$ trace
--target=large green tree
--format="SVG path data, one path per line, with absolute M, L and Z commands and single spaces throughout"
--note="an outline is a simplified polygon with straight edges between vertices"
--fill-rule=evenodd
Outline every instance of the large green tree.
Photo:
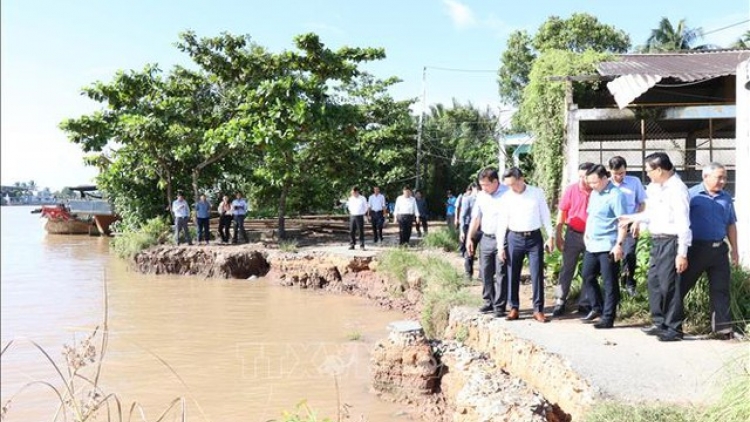
M 687 26 L 685 19 L 681 19 L 675 26 L 668 18 L 663 17 L 656 28 L 652 29 L 651 33 L 647 40 L 645 45 L 639 48 L 640 51 L 649 53 L 670 51 L 693 50 L 701 50 L 713 48 L 708 45 L 695 45 L 699 40 L 703 38 L 703 32 L 701 28 L 691 28 Z
M 612 26 L 602 23 L 594 16 L 583 13 L 576 13 L 565 19 L 553 15 L 544 22 L 533 36 L 524 31 L 515 31 L 509 36 L 506 47 L 502 55 L 498 81 L 501 98 L 506 103 L 518 106 L 522 102 L 523 89 L 529 82 L 529 75 L 533 64 L 539 55 L 549 50 L 564 50 L 580 53 L 587 50 L 614 53 L 625 53 L 631 46 L 630 38 L 627 33 Z

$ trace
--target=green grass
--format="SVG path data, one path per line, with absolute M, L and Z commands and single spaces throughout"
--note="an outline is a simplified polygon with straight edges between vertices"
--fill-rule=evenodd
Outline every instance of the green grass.
M 455 306 L 477 305 L 482 301 L 479 297 L 468 290 L 469 284 L 462 274 L 443 258 L 435 256 L 424 256 L 416 252 L 402 249 L 396 249 L 386 252 L 380 256 L 378 268 L 389 276 L 393 283 L 388 290 L 398 296 L 408 289 L 407 275 L 408 271 L 415 271 L 424 280 L 420 290 L 422 294 L 422 302 L 421 323 L 427 335 L 433 338 L 440 337 L 447 325 L 450 309 Z
M 145 249 L 155 245 L 169 243 L 173 243 L 172 227 L 164 218 L 157 217 L 149 220 L 136 230 L 128 229 L 118 233 L 112 240 L 112 244 L 113 250 L 118 257 L 125 259 L 132 259 L 136 254 Z
M 298 250 L 298 244 L 297 240 L 284 240 L 280 242 L 279 243 L 279 250 L 286 252 L 296 253 Z
M 442 228 L 431 231 L 422 239 L 421 244 L 423 247 L 435 249 L 440 249 L 447 252 L 453 252 L 459 250 L 459 244 L 457 232 L 455 230 L 447 228 Z
M 604 403 L 606 404 L 596 405 L 592 411 L 586 416 L 585 422 L 698 422 L 694 410 L 687 408 L 682 408 L 671 405 L 619 404 L 621 403 Z

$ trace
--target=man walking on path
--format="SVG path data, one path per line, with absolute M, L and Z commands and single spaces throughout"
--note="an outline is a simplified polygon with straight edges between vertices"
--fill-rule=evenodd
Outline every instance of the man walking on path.
M 421 191 L 417 190 L 415 193 L 415 199 L 417 206 L 419 216 L 416 220 L 416 226 L 417 232 L 420 237 L 428 234 L 428 212 L 426 199 L 423 196 Z
M 525 256 L 529 256 L 529 266 L 533 291 L 533 319 L 539 322 L 549 322 L 544 313 L 544 249 L 551 253 L 554 249 L 555 238 L 551 222 L 550 213 L 543 191 L 536 187 L 526 184 L 521 169 L 516 166 L 505 171 L 503 183 L 511 189 L 503 198 L 500 204 L 501 209 L 497 229 L 497 237 L 501 238 L 508 234 L 508 255 L 503 251 L 499 252 L 501 261 L 508 262 L 510 271 L 510 311 L 506 319 L 516 321 L 519 317 L 519 289 L 521 272 Z M 542 225 L 550 236 L 545 246 L 541 229 Z
M 368 208 L 367 213 L 370 220 L 374 238 L 374 243 L 383 242 L 383 228 L 387 209 L 385 196 L 381 194 L 378 186 L 373 186 L 373 194 L 370 195 L 367 201 Z
M 456 228 L 454 225 L 455 220 L 456 206 L 456 202 L 457 198 L 453 195 L 451 190 L 448 190 L 446 193 L 447 198 L 445 203 L 446 209 L 446 224 L 449 230 L 455 230 Z
M 647 197 L 645 210 L 639 214 L 627 215 L 621 218 L 621 224 L 647 222 L 651 233 L 652 245 L 649 264 L 648 279 L 649 304 L 653 325 L 643 329 L 644 333 L 656 336 L 662 341 L 677 341 L 682 339 L 682 307 L 681 276 L 689 266 L 687 254 L 692 238 L 689 214 L 690 210 L 688 189 L 677 175 L 669 157 L 665 152 L 655 152 L 645 158 L 646 172 L 651 181 L 646 190 Z
M 608 162 L 608 166 L 611 173 L 611 181 L 615 184 L 626 197 L 627 203 L 626 214 L 634 214 L 643 211 L 645 205 L 646 195 L 645 190 L 639 178 L 627 175 L 627 162 L 622 156 L 614 156 Z M 639 235 L 639 224 L 631 224 L 629 227 L 629 234 L 624 241 L 623 250 L 624 254 L 623 263 L 624 264 L 621 273 L 625 278 L 624 282 L 626 290 L 630 296 L 636 296 L 636 288 L 635 273 L 637 262 L 636 252 Z
M 578 167 L 578 181 L 571 184 L 565 189 L 558 206 L 558 213 L 555 238 L 557 248 L 562 252 L 562 264 L 555 293 L 556 301 L 552 316 L 558 317 L 564 315 L 566 302 L 570 291 L 571 285 L 578 263 L 586 249 L 584 242 L 583 235 L 586 228 L 587 210 L 591 189 L 586 181 L 586 172 L 594 167 L 594 163 L 586 162 Z M 590 298 L 586 297 L 585 293 L 582 289 L 579 299 L 578 308 L 584 315 L 591 311 Z M 567 230 L 563 236 L 563 226 Z
M 172 202 L 172 210 L 175 220 L 175 242 L 178 246 L 180 243 L 180 233 L 184 232 L 185 239 L 188 245 L 192 245 L 192 242 L 188 227 L 188 223 L 190 212 L 189 206 L 182 192 L 177 192 L 177 199 Z
M 496 238 L 496 230 L 500 208 L 499 204 L 503 196 L 509 189 L 500 183 L 497 168 L 488 167 L 481 171 L 478 178 L 481 189 L 478 193 L 472 211 L 470 224 L 464 239 L 468 255 L 475 255 L 476 245 L 472 239 L 480 239 L 480 273 L 483 283 L 482 296 L 485 304 L 478 310 L 482 313 L 493 313 L 497 317 L 505 316 L 508 294 L 507 272 L 508 266 L 498 259 L 498 250 L 507 248 L 505 237 Z
M 588 207 L 588 220 L 586 224 L 584 239 L 586 247 L 583 264 L 583 290 L 587 292 L 586 296 L 593 299 L 592 311 L 580 320 L 584 322 L 592 322 L 601 315 L 601 320 L 593 326 L 598 329 L 608 329 L 613 327 L 620 296 L 620 289 L 618 281 L 620 260 L 623 256 L 623 243 L 627 233 L 627 227 L 619 227 L 619 217 L 625 214 L 626 206 L 626 198 L 609 179 L 609 174 L 603 165 L 596 165 L 586 172 L 587 182 L 592 189 Z M 601 275 L 604 292 L 604 298 L 598 282 L 599 275 Z
M 210 209 L 211 205 L 207 200 L 205 195 L 200 195 L 199 201 L 195 204 L 198 244 L 200 245 L 202 240 L 204 240 L 206 245 L 209 245 L 210 235 Z
M 364 235 L 364 217 L 368 210 L 368 202 L 360 193 L 359 188 L 355 186 L 351 189 L 351 194 L 347 202 L 347 206 L 350 216 L 350 250 L 355 249 L 357 231 L 359 234 L 360 248 L 365 250 Z
M 248 237 L 244 227 L 244 223 L 248 207 L 246 201 L 240 192 L 236 192 L 236 199 L 232 201 L 232 209 L 234 226 L 233 235 L 233 244 L 238 244 L 238 232 L 242 234 L 244 243 L 248 243 Z
M 694 286 L 701 275 L 707 273 L 712 316 L 712 330 L 718 338 L 733 339 L 730 303 L 730 255 L 733 265 L 739 265 L 737 242 L 736 216 L 732 197 L 723 190 L 727 180 L 726 168 L 720 163 L 711 163 L 702 169 L 703 182 L 689 189 L 690 201 L 690 223 L 693 239 L 688 251 L 688 268 L 682 275 L 681 295 L 683 299 Z M 729 241 L 729 247 L 725 241 Z
M 415 217 L 418 218 L 420 217 L 419 211 L 415 200 L 411 193 L 411 189 L 407 186 L 404 186 L 403 190 L 403 194 L 398 197 L 396 201 L 393 214 L 395 219 L 398 223 L 399 227 L 399 245 L 409 245 L 412 227 Z
M 468 232 L 471 221 L 471 214 L 477 199 L 478 188 L 476 183 L 471 183 L 467 188 L 465 193 L 461 196 L 461 200 L 459 206 L 457 221 L 458 222 L 460 251 L 464 260 L 465 274 L 469 280 L 473 277 L 473 272 L 475 253 L 469 253 L 466 247 L 466 236 Z M 475 249 L 478 243 L 480 234 L 478 232 L 476 237 L 471 240 Z

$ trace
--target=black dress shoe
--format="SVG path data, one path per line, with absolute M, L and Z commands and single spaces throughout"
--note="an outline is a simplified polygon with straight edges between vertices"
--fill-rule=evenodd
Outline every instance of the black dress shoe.
M 663 334 L 665 331 L 665 329 L 659 326 L 655 325 L 652 325 L 647 327 L 641 328 L 641 331 L 648 335 L 657 336 Z
M 596 311 L 597 310 L 592 310 L 585 316 L 579 319 L 585 323 L 591 323 L 600 316 L 600 312 Z
M 494 311 L 494 316 L 497 318 L 502 318 L 506 316 L 506 311 L 504 310 L 498 310 Z
M 587 307 L 583 307 L 579 306 L 577 310 L 577 313 L 581 315 L 586 315 L 590 313 L 591 312 L 591 308 Z
M 355 248 L 355 246 L 354 245 L 350 245 L 349 250 L 354 250 Z
M 483 305 L 479 310 L 480 313 L 484 313 L 485 314 L 494 312 L 494 309 L 492 305 Z
M 658 336 L 659 341 L 666 342 L 668 342 L 679 341 L 683 339 L 683 334 L 679 332 L 671 330 L 668 330 L 659 335 Z
M 565 314 L 565 305 L 555 305 L 552 314 L 553 317 L 559 317 Z
M 597 329 L 608 329 L 613 328 L 613 322 L 608 320 L 600 320 L 600 321 L 592 326 Z

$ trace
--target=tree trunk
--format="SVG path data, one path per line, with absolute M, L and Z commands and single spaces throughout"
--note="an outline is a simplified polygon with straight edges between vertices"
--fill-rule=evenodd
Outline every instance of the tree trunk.
M 192 172 L 192 185 L 194 196 L 194 203 L 197 203 L 199 199 L 198 180 L 200 171 L 198 168 L 194 168 Z
M 288 183 L 284 183 L 279 199 L 279 203 L 278 232 L 279 240 L 283 240 L 286 239 L 285 220 L 286 205 L 286 201 L 289 189 Z

